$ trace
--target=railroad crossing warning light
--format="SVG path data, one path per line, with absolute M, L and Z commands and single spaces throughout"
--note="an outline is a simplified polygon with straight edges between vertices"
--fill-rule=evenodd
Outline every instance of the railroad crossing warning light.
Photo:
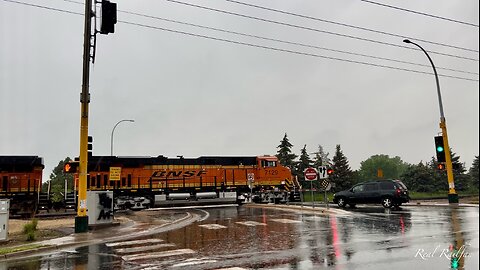
M 334 172 L 335 171 L 331 168 L 328 168 L 327 171 L 327 175 L 332 175 Z
M 117 22 L 117 4 L 106 0 L 102 0 L 101 7 L 101 16 L 102 14 L 100 32 L 101 34 L 105 34 L 114 33 L 114 27 Z
M 435 142 L 435 146 L 437 159 L 438 162 L 446 162 L 445 152 L 444 145 L 443 137 L 441 136 L 435 136 L 434 138 Z
M 76 173 L 78 169 L 79 162 L 77 161 L 71 161 L 66 163 L 65 163 L 63 168 L 63 172 L 66 173 Z
M 445 164 L 443 163 L 438 163 L 437 166 L 438 169 L 442 171 L 445 170 Z
M 93 138 L 92 136 L 88 136 L 88 155 L 90 158 L 93 154 Z

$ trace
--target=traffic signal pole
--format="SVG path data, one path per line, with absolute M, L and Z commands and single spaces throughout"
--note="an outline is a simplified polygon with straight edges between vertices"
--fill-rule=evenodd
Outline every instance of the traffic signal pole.
M 416 46 L 421 49 L 428 58 L 432 66 L 434 73 L 436 81 L 437 92 L 440 112 L 440 127 L 442 131 L 442 135 L 444 146 L 445 156 L 447 175 L 447 179 L 449 186 L 448 199 L 450 204 L 458 204 L 458 195 L 455 190 L 453 171 L 453 168 L 451 158 L 450 148 L 448 143 L 448 139 L 446 123 L 443 107 L 442 99 L 441 95 L 438 75 L 434 64 L 432 60 L 428 54 L 426 50 L 425 50 L 419 45 L 407 39 L 406 38 L 403 42 L 412 44 Z
M 453 169 L 450 150 L 448 139 L 446 123 L 444 116 L 443 118 L 442 116 L 440 124 L 440 128 L 442 129 L 442 134 L 445 150 L 446 169 L 447 173 L 447 178 L 449 186 L 449 191 L 448 195 L 449 203 L 458 203 L 458 195 L 456 192 L 454 182 Z
M 90 96 L 89 91 L 90 56 L 91 45 L 91 41 L 92 0 L 86 0 L 85 7 L 84 39 L 83 62 L 82 90 L 80 99 L 81 107 L 80 132 L 79 177 L 77 215 L 75 218 L 75 233 L 88 232 L 87 198 L 87 192 L 88 144 L 88 121 Z

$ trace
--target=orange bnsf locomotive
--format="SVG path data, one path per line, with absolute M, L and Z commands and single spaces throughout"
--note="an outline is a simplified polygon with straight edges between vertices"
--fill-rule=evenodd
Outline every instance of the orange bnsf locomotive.
M 30 215 L 36 211 L 37 205 L 40 195 L 42 180 L 42 173 L 44 168 L 43 159 L 37 156 L 0 156 L 0 199 L 10 199 L 10 213 L 13 214 Z
M 113 191 L 116 207 L 123 209 L 140 209 L 164 205 L 200 204 L 241 202 L 250 199 L 255 202 L 270 202 L 279 203 L 299 200 L 298 183 L 292 179 L 292 175 L 289 169 L 279 164 L 278 159 L 274 156 L 240 157 L 226 157 L 216 156 L 193 158 L 184 158 L 180 156 L 176 158 L 168 158 L 163 156 L 153 157 L 126 157 L 104 156 L 91 156 L 88 161 L 87 190 L 95 191 L 108 190 Z M 78 175 L 77 171 L 78 161 L 66 163 L 66 171 L 75 173 L 75 183 L 78 188 Z

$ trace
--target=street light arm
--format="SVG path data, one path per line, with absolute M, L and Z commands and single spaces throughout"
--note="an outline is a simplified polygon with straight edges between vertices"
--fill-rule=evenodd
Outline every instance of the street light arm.
M 421 49 L 427 57 L 433 69 L 436 81 L 437 91 L 441 120 L 444 121 L 445 119 L 442 100 L 440 89 L 438 74 L 436 70 L 435 66 L 431 58 L 425 49 L 416 43 L 411 41 L 407 39 L 406 38 L 403 42 L 414 45 Z
M 114 132 L 116 128 L 120 123 L 125 122 L 135 122 L 134 120 L 130 120 L 124 119 L 125 120 L 121 120 L 116 123 L 113 128 L 111 134 L 111 156 L 113 156 L 113 138 Z

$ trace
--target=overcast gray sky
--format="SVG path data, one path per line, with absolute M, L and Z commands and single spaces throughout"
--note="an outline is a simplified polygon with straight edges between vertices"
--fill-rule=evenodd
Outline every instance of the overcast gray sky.
M 314 152 L 319 144 L 333 156 L 336 144 L 340 144 L 353 169 L 359 169 L 360 163 L 376 153 L 397 156 L 410 163 L 430 160 L 435 153 L 433 137 L 439 133 L 439 111 L 435 81 L 428 59 L 421 51 L 364 41 L 320 32 L 325 31 L 404 46 L 414 47 L 401 42 L 403 38 L 366 31 L 256 8 L 221 0 L 178 0 L 184 2 L 303 27 L 299 28 L 184 5 L 163 0 L 116 0 L 119 10 L 291 42 L 420 64 L 424 66 L 389 61 L 242 36 L 119 12 L 115 34 L 97 36 L 97 56 L 91 71 L 90 91 L 91 95 L 89 134 L 94 137 L 94 155 L 110 155 L 110 132 L 117 121 L 134 118 L 135 123 L 121 123 L 115 131 L 114 154 L 124 156 L 175 156 L 195 157 L 207 155 L 274 155 L 286 131 L 297 155 L 305 143 L 309 152 Z M 61 159 L 79 156 L 80 95 L 82 74 L 83 16 L 0 0 L 0 155 L 39 155 L 45 159 L 45 179 Z M 274 1 L 238 0 L 244 2 L 302 15 L 409 37 L 428 50 L 440 74 L 471 79 L 467 80 L 441 76 L 440 83 L 451 146 L 468 168 L 479 151 L 479 2 L 475 0 L 377 0 L 382 3 L 478 25 L 473 26 L 384 7 L 357 0 L 278 0 Z M 21 2 L 79 13 L 85 11 L 81 4 L 60 0 L 15 0 Z M 237 44 L 162 30 L 168 29 L 227 40 L 292 51 L 288 52 Z M 393 69 L 324 58 L 319 56 L 338 58 L 400 68 Z M 427 41 L 465 48 L 473 51 L 432 44 Z M 409 72 L 401 69 L 420 71 L 428 74 Z

